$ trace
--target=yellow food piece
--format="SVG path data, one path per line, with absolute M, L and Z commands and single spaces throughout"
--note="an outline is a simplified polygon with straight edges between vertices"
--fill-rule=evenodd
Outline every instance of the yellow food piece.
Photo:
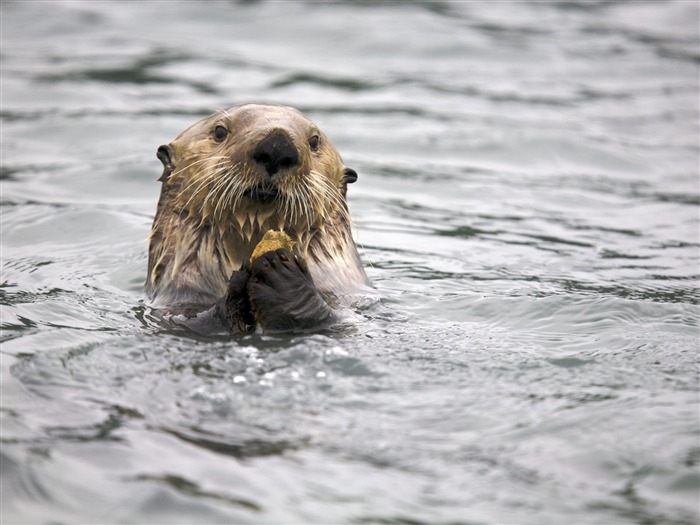
M 255 259 L 267 252 L 274 251 L 281 248 L 292 250 L 295 243 L 284 231 L 268 230 L 255 248 L 250 258 L 251 265 Z

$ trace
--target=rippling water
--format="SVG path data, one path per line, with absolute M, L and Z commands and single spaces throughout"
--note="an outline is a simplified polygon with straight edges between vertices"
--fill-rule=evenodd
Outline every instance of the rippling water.
M 2 523 L 157 523 L 694 524 L 700 519 L 698 362 L 699 288 L 698 3 L 688 2 L 63 2 L 2 2 Z M 158 195 L 156 150 L 199 117 L 230 104 L 254 99 L 296 105 L 321 125 L 360 177 L 349 193 L 363 259 L 382 300 L 364 311 L 365 321 L 344 333 L 288 337 L 206 338 L 160 326 L 143 299 L 148 233 Z

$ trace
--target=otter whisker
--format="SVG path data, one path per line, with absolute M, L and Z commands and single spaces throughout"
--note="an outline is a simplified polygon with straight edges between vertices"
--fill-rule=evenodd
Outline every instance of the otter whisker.
M 213 177 L 214 181 L 202 206 L 202 213 L 214 203 L 213 209 L 213 213 L 216 213 L 216 209 L 220 202 L 219 196 L 221 188 L 225 185 L 227 181 L 223 175 L 226 171 L 226 166 L 218 166 Z
M 192 170 L 196 168 L 198 170 L 192 175 L 198 175 L 202 173 L 201 169 L 205 167 L 205 163 L 209 163 L 209 167 L 214 167 L 219 165 L 224 162 L 228 161 L 227 157 L 221 156 L 210 158 L 205 158 L 189 163 L 173 173 L 179 173 L 184 170 Z M 195 177 L 195 180 L 198 180 L 198 177 Z
M 226 208 L 226 202 L 228 198 L 229 194 L 230 187 L 232 183 L 231 176 L 231 172 L 228 170 L 222 174 L 222 184 L 220 184 L 217 193 L 217 204 L 215 208 L 215 215 L 221 220 L 223 217 L 224 211 Z
M 215 203 L 214 208 L 214 213 L 216 216 L 220 216 L 219 210 L 222 205 L 223 201 L 223 193 L 224 189 L 228 186 L 229 182 L 227 176 L 227 171 L 226 167 L 222 166 L 218 171 L 217 176 L 217 181 L 211 191 L 212 199 Z
M 183 165 L 182 167 L 176 170 L 171 173 L 171 177 L 176 176 L 185 170 L 189 170 L 198 165 L 203 163 L 208 162 L 228 159 L 224 156 L 205 157 L 191 163 L 188 162 L 189 160 L 200 156 L 202 154 L 197 154 L 195 155 L 191 155 L 187 157 L 181 161 Z
M 198 158 L 203 155 L 200 153 L 194 153 L 187 156 L 181 161 L 182 167 L 172 172 L 170 176 L 171 178 L 188 169 L 190 169 L 191 164 L 188 162 L 192 159 Z M 201 159 L 197 162 L 210 160 L 206 157 Z
M 229 209 L 234 209 L 237 204 L 238 199 L 237 195 L 241 192 L 239 179 L 243 178 L 241 170 L 241 163 L 239 162 L 232 166 L 224 175 L 225 184 L 221 188 L 221 198 L 218 200 L 221 205 L 221 211 L 218 217 L 223 217 L 224 210 Z
M 194 185 L 198 185 L 197 190 L 193 192 L 193 195 L 196 195 L 202 187 L 203 184 L 207 184 L 211 178 L 211 172 L 216 168 L 217 164 L 210 165 L 212 166 L 207 166 L 206 170 L 197 169 L 192 175 L 190 183 L 180 190 L 181 195 L 188 193 Z M 197 164 L 196 162 L 193 166 Z
M 318 208 L 316 204 L 317 199 L 315 190 L 314 192 L 310 186 L 302 186 L 298 187 L 301 189 L 301 197 L 298 201 L 300 205 L 300 214 L 307 218 L 308 225 L 316 221 L 314 219 L 314 214 L 318 214 Z
M 221 168 L 225 167 L 225 163 L 221 161 L 208 167 L 208 170 L 203 175 L 199 175 L 203 172 L 198 171 L 194 174 L 193 181 L 180 192 L 185 195 L 186 195 L 194 185 L 198 183 L 197 187 L 192 192 L 188 200 L 184 205 L 184 208 L 188 208 L 190 203 L 199 193 L 204 187 L 212 183 Z M 200 207 L 200 213 L 202 208 Z
M 193 200 L 193 199 L 197 198 L 200 192 L 203 188 L 211 183 L 211 178 L 207 178 L 200 182 L 195 190 L 191 194 L 187 201 L 184 203 L 183 208 L 186 209 L 190 209 L 190 204 Z M 199 209 L 200 214 L 204 203 L 201 204 Z M 205 200 L 206 202 L 206 197 Z
M 292 223 L 290 215 L 290 196 L 286 192 L 281 196 L 282 204 L 282 216 L 287 223 Z
M 313 182 L 314 188 L 311 193 L 314 195 L 314 203 L 323 219 L 329 219 L 328 214 L 330 209 L 336 211 L 339 215 L 339 220 L 346 220 L 347 210 L 340 189 L 333 185 L 330 180 L 312 171 L 313 176 L 309 178 Z
M 220 179 L 210 180 L 208 186 L 209 186 L 208 190 L 204 199 L 199 207 L 198 213 L 202 219 L 206 218 L 209 214 L 209 210 L 211 210 L 211 206 L 217 194 L 217 186 L 221 183 Z M 218 175 L 222 172 L 223 168 L 220 168 L 214 173 Z
M 234 211 L 238 208 L 240 199 L 241 199 L 246 189 L 250 186 L 248 173 L 242 169 L 243 167 L 240 162 L 235 164 L 232 168 L 228 170 L 225 177 L 228 179 L 227 184 L 222 188 L 221 193 L 222 197 L 221 216 L 223 217 L 224 210 L 229 210 Z
M 311 180 L 314 187 L 313 190 L 308 192 L 312 197 L 313 203 L 313 207 L 321 217 L 322 219 L 326 218 L 327 210 L 325 204 L 331 197 L 326 186 L 323 182 L 323 178 L 312 172 Z

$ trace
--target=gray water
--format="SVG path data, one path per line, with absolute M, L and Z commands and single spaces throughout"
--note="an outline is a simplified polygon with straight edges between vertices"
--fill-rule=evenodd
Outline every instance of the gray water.
M 2 494 L 1 523 L 73 523 L 696 524 L 700 518 L 700 433 L 698 364 L 699 306 L 699 11 L 698 2 L 232 2 L 2 2 Z M 338 333 L 280 337 L 207 338 L 163 326 L 144 298 L 147 237 L 158 197 L 160 168 L 154 152 L 195 120 L 222 107 L 249 100 L 295 105 L 319 123 L 360 178 L 348 191 L 360 253 L 381 301 L 365 306 L 362 323 Z

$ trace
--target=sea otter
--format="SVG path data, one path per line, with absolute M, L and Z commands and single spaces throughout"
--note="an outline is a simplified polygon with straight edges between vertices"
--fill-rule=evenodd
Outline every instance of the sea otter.
M 229 107 L 195 123 L 169 144 L 158 147 L 157 155 L 164 167 L 161 192 L 150 237 L 146 290 L 153 305 L 201 327 L 213 323 L 235 332 L 248 332 L 259 326 L 264 332 L 323 328 L 339 320 L 337 308 L 350 305 L 353 297 L 369 284 L 351 234 L 351 223 L 346 199 L 347 185 L 357 180 L 357 172 L 345 166 L 333 144 L 315 124 L 295 108 L 265 104 L 246 104 Z M 294 248 L 281 248 L 263 254 L 250 263 L 251 253 L 268 230 L 281 230 L 290 237 Z

